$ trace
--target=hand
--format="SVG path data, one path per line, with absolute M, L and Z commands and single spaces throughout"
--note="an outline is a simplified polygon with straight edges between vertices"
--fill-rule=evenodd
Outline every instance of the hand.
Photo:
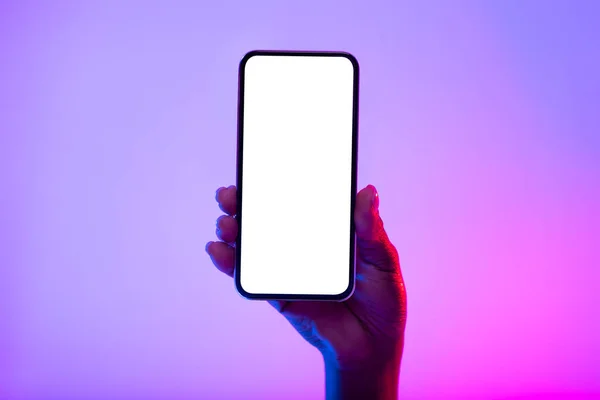
M 301 301 L 269 301 L 292 325 L 304 338 L 321 352 L 325 360 L 327 395 L 328 399 L 343 398 L 396 399 L 397 393 L 399 367 L 403 348 L 407 306 L 405 289 L 400 269 L 398 253 L 386 234 L 378 211 L 379 199 L 376 189 L 370 185 L 357 194 L 354 216 L 357 239 L 356 285 L 354 296 L 343 302 Z M 220 207 L 226 214 L 218 218 L 216 234 L 220 241 L 207 243 L 206 249 L 216 267 L 229 276 L 233 275 L 235 260 L 235 250 L 234 245 L 238 231 L 237 222 L 234 218 L 237 208 L 235 186 L 217 189 L 216 199 Z

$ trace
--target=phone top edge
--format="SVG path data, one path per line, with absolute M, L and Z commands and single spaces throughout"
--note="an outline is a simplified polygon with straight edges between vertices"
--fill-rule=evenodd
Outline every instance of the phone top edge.
M 357 71 L 359 70 L 359 64 L 357 58 L 352 53 L 344 51 L 322 51 L 300 50 L 251 50 L 244 55 L 240 61 L 240 69 L 243 69 L 250 58 L 254 56 L 303 56 L 308 57 L 312 56 L 323 57 L 341 57 L 346 58 L 350 61 Z

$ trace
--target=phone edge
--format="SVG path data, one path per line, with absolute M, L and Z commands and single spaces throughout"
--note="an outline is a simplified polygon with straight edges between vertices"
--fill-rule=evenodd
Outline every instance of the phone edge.
M 359 122 L 358 118 L 359 108 L 359 97 L 360 67 L 357 59 L 353 54 L 343 51 L 311 51 L 297 50 L 293 51 L 273 50 L 253 50 L 246 53 L 240 61 L 238 69 L 238 95 L 236 155 L 236 187 L 237 211 L 235 217 L 238 223 L 238 234 L 235 247 L 236 257 L 233 276 L 236 290 L 243 298 L 251 300 L 338 301 L 345 301 L 353 295 L 356 284 L 356 240 L 354 218 L 354 214 L 357 191 L 357 179 Z M 241 266 L 239 261 L 241 257 L 242 205 L 242 171 L 243 155 L 244 79 L 245 66 L 252 57 L 262 55 L 285 55 L 308 56 L 315 55 L 320 56 L 343 57 L 348 59 L 353 67 L 353 94 L 351 184 L 350 240 L 351 244 L 349 280 L 347 289 L 338 294 L 261 294 L 246 292 L 241 283 Z

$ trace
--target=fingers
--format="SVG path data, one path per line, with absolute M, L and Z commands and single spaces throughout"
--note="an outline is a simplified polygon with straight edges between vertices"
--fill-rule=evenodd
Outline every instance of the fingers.
M 216 235 L 223 242 L 208 242 L 205 248 L 215 266 L 221 271 L 230 276 L 233 276 L 235 261 L 235 249 L 227 243 L 235 242 L 238 231 L 238 226 L 237 222 L 233 216 L 237 213 L 236 208 L 237 203 L 235 186 L 226 187 L 219 188 L 216 192 L 215 198 L 221 209 L 229 215 L 223 215 L 217 219 L 216 226 Z M 268 302 L 280 312 L 284 312 L 286 307 L 289 302 L 285 301 L 272 300 Z
M 227 215 L 222 216 L 217 219 L 216 228 L 216 236 L 223 241 L 217 242 L 208 242 L 205 248 L 215 266 L 221 271 L 230 276 L 233 276 L 235 261 L 235 248 L 230 245 L 236 241 L 238 230 L 238 224 L 234 217 L 237 211 L 236 187 L 232 185 L 226 188 L 222 187 L 216 191 L 215 198 L 219 206 Z
M 235 249 L 227 244 L 223 242 L 208 242 L 206 246 L 206 251 L 209 255 L 214 265 L 221 271 L 229 276 L 233 276 L 233 274 L 235 263 Z
M 374 186 L 369 185 L 358 193 L 356 199 L 354 217 L 357 240 L 357 252 L 359 260 L 372 265 L 381 270 L 394 271 L 399 270 L 399 263 L 397 251 L 390 241 L 386 233 L 381 219 L 379 213 L 379 196 Z
M 227 215 L 223 215 L 217 219 L 216 227 L 216 234 L 218 238 L 224 242 L 229 243 L 233 243 L 236 241 L 238 230 L 238 224 L 235 218 Z
M 378 209 L 379 205 L 379 196 L 374 186 L 368 185 L 357 194 L 355 206 L 354 218 L 357 237 L 366 240 L 371 240 L 375 239 L 381 227 Z
M 222 211 L 231 216 L 236 215 L 237 211 L 237 191 L 235 186 L 232 185 L 226 188 L 224 187 L 219 188 L 216 192 L 215 198 L 219 205 Z

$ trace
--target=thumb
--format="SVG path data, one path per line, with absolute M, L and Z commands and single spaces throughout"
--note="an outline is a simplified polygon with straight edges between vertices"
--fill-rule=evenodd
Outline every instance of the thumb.
M 370 184 L 357 194 L 354 215 L 355 228 L 357 240 L 357 252 L 358 260 L 372 265 L 378 269 L 389 271 L 399 271 L 399 263 L 397 251 L 390 241 L 384 229 L 383 222 L 379 214 L 379 196 L 375 187 Z

